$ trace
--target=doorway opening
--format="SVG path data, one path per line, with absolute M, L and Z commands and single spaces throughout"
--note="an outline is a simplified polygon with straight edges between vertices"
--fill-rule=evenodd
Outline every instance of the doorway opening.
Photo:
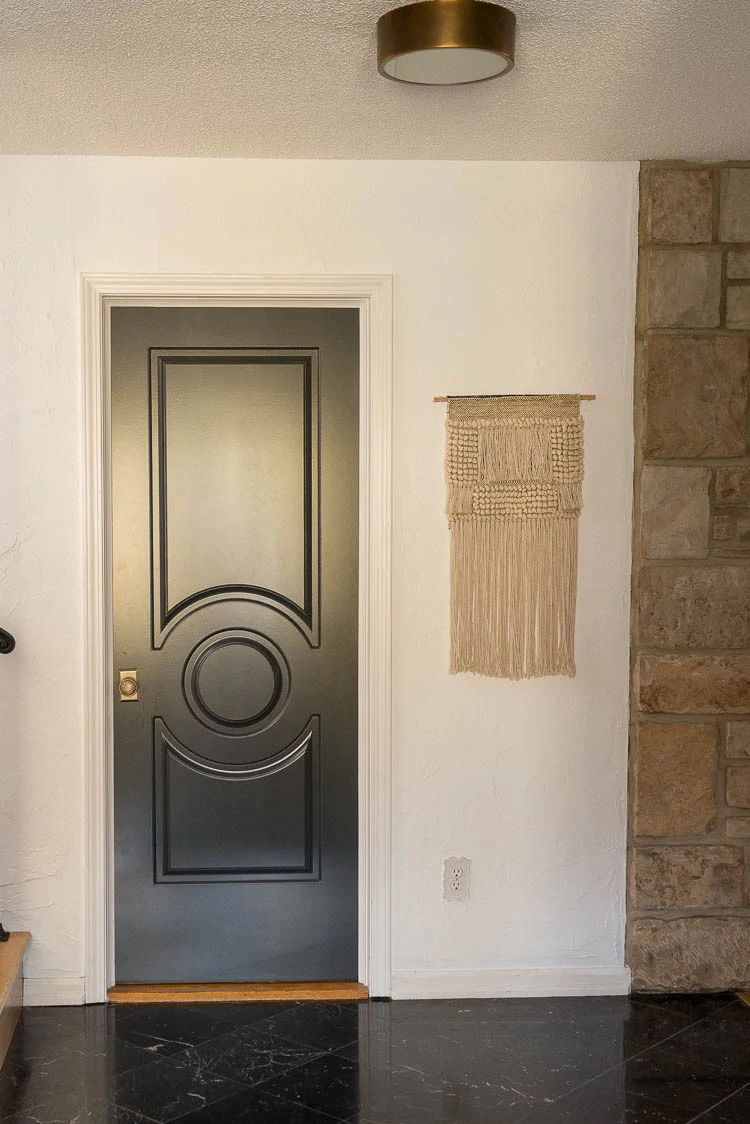
M 157 827 L 150 885 L 172 891 L 196 886 L 200 910 L 209 913 L 217 886 L 282 884 L 304 889 L 319 884 L 322 854 L 316 836 L 315 760 L 321 748 L 320 716 L 312 713 L 303 730 L 272 747 L 261 745 L 264 731 L 298 720 L 288 704 L 291 657 L 283 649 L 293 632 L 301 638 L 298 653 L 314 652 L 316 618 L 313 555 L 314 388 L 318 355 L 291 339 L 271 341 L 274 355 L 223 337 L 196 355 L 197 339 L 181 340 L 161 331 L 161 345 L 149 344 L 151 371 L 148 400 L 150 463 L 158 465 L 160 452 L 171 455 L 172 509 L 177 515 L 194 494 L 203 469 L 186 452 L 221 415 L 231 428 L 233 409 L 261 408 L 271 363 L 285 363 L 284 401 L 266 403 L 282 444 L 298 426 L 300 473 L 285 495 L 289 510 L 303 513 L 290 554 L 307 559 L 297 591 L 292 573 L 280 574 L 275 605 L 273 582 L 250 582 L 250 594 L 238 595 L 239 580 L 185 583 L 185 565 L 223 567 L 227 557 L 198 559 L 202 519 L 185 517 L 171 538 L 187 548 L 182 561 L 158 548 L 155 563 L 170 562 L 176 587 L 151 570 L 150 640 L 143 652 L 152 689 L 156 675 L 153 652 L 166 652 L 165 632 L 182 630 L 187 648 L 173 696 L 186 702 L 185 716 L 168 721 L 152 707 L 145 724 L 153 732 L 154 778 L 169 789 L 172 801 Z M 357 617 L 359 640 L 356 680 L 358 700 L 352 723 L 358 745 L 357 810 L 356 885 L 356 946 L 348 954 L 359 984 L 373 995 L 390 995 L 390 647 L 391 283 L 388 277 L 282 278 L 89 277 L 83 277 L 88 597 L 86 642 L 87 842 L 88 860 L 86 1002 L 103 1002 L 116 979 L 140 980 L 138 969 L 116 970 L 114 769 L 115 715 L 136 714 L 143 679 L 114 661 L 128 647 L 115 640 L 117 582 L 112 579 L 120 494 L 115 485 L 118 436 L 112 425 L 113 342 L 117 346 L 118 321 L 142 308 L 150 316 L 226 323 L 244 314 L 277 323 L 283 309 L 299 319 L 345 309 L 358 331 L 359 405 L 354 407 L 359 431 Z M 190 832 L 218 790 L 216 769 L 238 773 L 225 792 L 241 792 L 244 769 L 279 778 L 284 751 L 300 766 L 277 806 L 298 800 L 298 814 L 277 837 L 276 869 L 264 869 L 263 840 L 246 838 L 247 811 L 234 794 L 212 817 L 224 820 L 224 837 L 253 859 L 243 866 L 231 855 L 211 855 L 210 833 Z M 206 732 L 207 755 L 185 743 L 188 718 Z M 167 941 L 175 916 L 159 917 L 157 909 L 151 934 L 155 945 Z M 165 481 L 151 480 L 151 520 L 170 496 Z M 276 978 L 269 930 L 265 965 L 255 972 L 263 983 Z M 222 620 L 208 622 L 205 589 L 225 591 L 212 606 Z M 205 501 L 201 516 L 210 528 L 217 506 Z M 206 636 L 186 636 L 203 613 Z M 255 620 L 230 620 L 232 606 L 239 606 Z M 137 697 L 122 694 L 122 676 L 134 683 Z M 158 420 L 168 412 L 175 425 L 170 434 Z M 210 934 L 214 916 L 194 918 Z M 206 792 L 189 791 L 203 772 Z M 203 401 L 207 374 L 216 392 Z M 309 680 L 309 666 L 295 681 Z M 205 978 L 205 967 L 188 978 Z M 228 978 L 237 981 L 238 961 Z M 178 465 L 188 474 L 180 485 Z M 276 914 L 289 913 L 282 900 Z

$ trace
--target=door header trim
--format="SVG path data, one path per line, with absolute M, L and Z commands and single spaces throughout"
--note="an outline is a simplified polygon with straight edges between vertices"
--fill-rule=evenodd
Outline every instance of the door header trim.
M 103 1003 L 114 980 L 113 860 L 113 730 L 110 439 L 110 312 L 116 306 L 359 308 L 360 313 L 359 686 L 359 980 L 374 997 L 391 995 L 391 648 L 392 408 L 393 360 L 392 278 L 387 275 L 261 275 L 83 274 L 81 280 L 83 378 L 84 514 L 86 571 L 84 701 L 86 849 L 85 1002 Z

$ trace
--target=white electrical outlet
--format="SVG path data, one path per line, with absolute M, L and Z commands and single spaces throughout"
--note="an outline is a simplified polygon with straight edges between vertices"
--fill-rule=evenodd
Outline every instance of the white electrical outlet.
M 469 896 L 471 862 L 468 858 L 452 856 L 444 859 L 443 898 L 448 901 L 463 901 L 468 900 Z

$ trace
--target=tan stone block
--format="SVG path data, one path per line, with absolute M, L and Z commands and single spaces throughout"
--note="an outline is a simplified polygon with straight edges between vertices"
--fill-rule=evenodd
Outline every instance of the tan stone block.
M 732 279 L 739 279 L 750 278 L 750 250 L 733 250 L 728 252 L 727 257 L 727 276 Z
M 710 242 L 712 238 L 713 212 L 713 197 L 711 171 L 706 169 L 652 168 L 644 173 L 644 200 L 647 237 L 652 241 L 674 243 L 693 243 Z
M 744 817 L 729 817 L 726 821 L 726 836 L 734 838 L 746 838 L 750 837 L 750 818 Z
M 720 325 L 721 275 L 721 253 L 718 249 L 704 250 L 670 250 L 649 250 L 646 260 L 646 295 L 648 325 L 653 328 L 712 328 Z
M 638 668 L 638 687 L 639 709 L 645 713 L 701 714 L 726 713 L 742 713 L 750 710 L 750 652 L 726 655 L 702 655 L 690 656 L 668 655 L 641 655 Z
M 635 836 L 677 836 L 705 834 L 714 828 L 716 819 L 717 729 L 714 723 L 643 723 L 638 727 L 635 772 L 633 826 Z
M 740 848 L 726 845 L 699 845 L 648 846 L 636 848 L 631 867 L 634 906 L 638 909 L 739 908 L 744 904 L 744 853 Z
M 644 456 L 654 458 L 728 456 L 740 456 L 745 453 L 747 436 L 748 380 L 749 347 L 746 338 L 737 336 L 709 337 L 650 335 L 645 352 L 646 431 L 644 445 Z
M 726 327 L 732 329 L 750 329 L 750 286 L 735 286 L 727 287 Z
M 713 531 L 713 538 L 718 541 L 729 541 L 734 538 L 735 528 L 735 521 L 733 517 L 727 516 L 717 516 L 714 518 Z
M 749 558 L 750 554 L 750 540 L 739 541 L 734 540 L 727 542 L 721 542 L 714 545 L 713 554 L 717 557 L 723 557 L 736 560 Z
M 726 467 L 717 469 L 716 476 L 716 500 L 719 505 L 732 507 L 737 506 L 750 506 L 750 468 L 736 468 Z
M 750 808 L 750 766 L 728 766 L 726 780 L 726 801 L 728 806 L 734 808 Z
M 666 649 L 750 648 L 750 567 L 743 565 L 715 565 L 697 566 L 654 565 L 645 567 L 640 571 L 638 613 L 640 642 L 643 647 Z
M 736 514 L 715 516 L 714 521 L 714 544 L 720 544 L 714 547 L 714 553 L 729 557 L 744 557 L 750 549 L 750 511 L 738 509 Z M 720 519 L 727 528 L 724 538 L 717 538 L 716 531 Z
M 744 721 L 729 721 L 727 725 L 726 753 L 729 758 L 750 758 L 750 721 Z
M 709 489 L 711 473 L 709 469 L 698 467 L 671 467 L 647 464 L 643 469 L 641 487 L 642 491 L 641 508 L 642 515 L 641 538 L 644 556 L 648 558 L 702 558 L 707 557 L 710 519 Z
M 643 918 L 631 922 L 628 935 L 627 960 L 632 972 L 634 989 L 644 991 L 698 992 L 704 991 L 743 990 L 750 985 L 750 917 L 708 917 L 694 916 L 667 920 Z
M 720 206 L 719 237 L 722 242 L 750 242 L 750 169 L 733 168 L 721 170 L 720 187 Z

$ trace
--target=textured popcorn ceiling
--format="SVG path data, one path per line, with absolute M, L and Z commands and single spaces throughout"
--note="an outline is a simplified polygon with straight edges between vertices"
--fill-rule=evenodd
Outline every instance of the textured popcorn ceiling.
M 515 0 L 519 26 L 516 70 L 506 78 L 473 88 L 433 90 L 403 87 L 378 77 L 375 65 L 375 21 L 392 4 L 385 0 L 5 0 L 0 7 L 0 151 L 8 153 L 76 153 L 221 156 L 369 158 L 530 159 L 750 158 L 750 0 Z

